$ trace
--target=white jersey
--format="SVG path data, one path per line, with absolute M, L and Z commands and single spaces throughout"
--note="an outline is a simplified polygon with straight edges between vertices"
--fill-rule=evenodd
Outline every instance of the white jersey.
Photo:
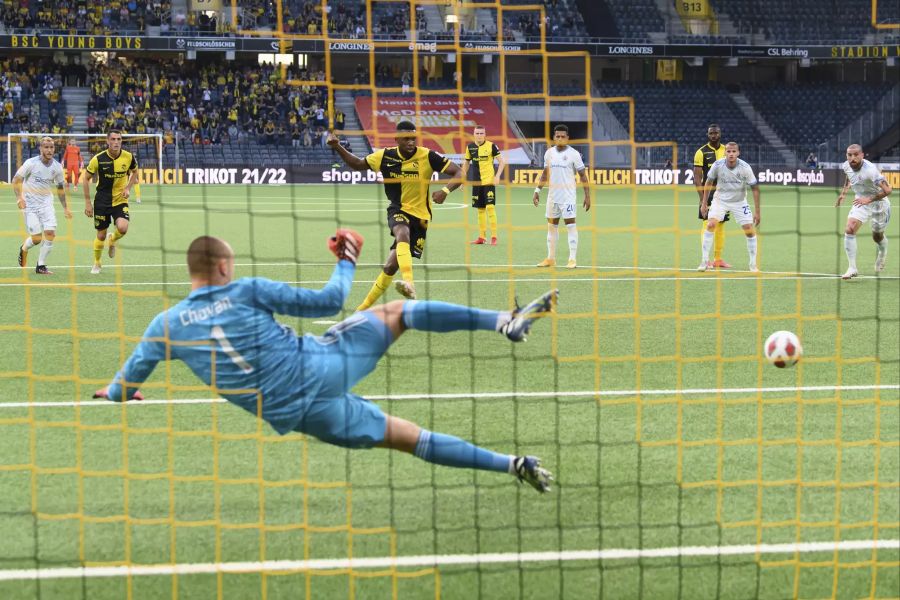
M 849 161 L 845 161 L 841 166 L 849 181 L 852 189 L 856 197 L 871 197 L 882 192 L 879 186 L 881 182 L 885 181 L 884 177 L 876 166 L 864 158 L 859 170 L 855 170 L 850 166 Z
M 53 189 L 64 184 L 64 174 L 61 164 L 52 157 L 49 165 L 45 164 L 39 155 L 26 160 L 14 175 L 23 179 L 23 193 L 26 205 L 26 211 L 34 211 L 52 207 L 53 201 Z
M 585 167 L 580 153 L 568 145 L 565 150 L 560 151 L 554 146 L 546 151 L 544 157 L 544 167 L 549 169 L 549 183 L 548 204 L 571 205 L 576 204 L 576 188 L 575 173 L 583 171 Z
M 750 165 L 741 159 L 737 159 L 737 163 L 734 168 L 729 168 L 726 163 L 727 159 L 723 158 L 713 163 L 707 175 L 707 181 L 716 181 L 714 200 L 728 204 L 746 202 L 746 188 L 759 185 Z

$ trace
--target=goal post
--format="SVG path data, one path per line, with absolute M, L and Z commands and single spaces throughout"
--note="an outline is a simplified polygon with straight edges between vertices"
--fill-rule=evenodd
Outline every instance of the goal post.
M 82 155 L 86 166 L 91 156 L 106 149 L 106 134 L 66 133 L 59 134 L 43 133 L 21 132 L 19 133 L 8 133 L 6 137 L 7 149 L 7 181 L 11 182 L 16 171 L 26 159 L 38 154 L 39 140 L 44 137 L 54 138 L 56 144 L 55 157 L 62 162 L 62 155 L 69 139 L 74 139 L 82 151 Z M 163 137 L 162 133 L 136 134 L 122 133 L 123 141 L 122 148 L 131 151 L 135 156 L 138 163 L 142 183 L 158 183 L 163 181 Z

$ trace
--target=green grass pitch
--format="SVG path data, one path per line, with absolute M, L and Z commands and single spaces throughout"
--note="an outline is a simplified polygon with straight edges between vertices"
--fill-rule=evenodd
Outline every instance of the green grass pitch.
M 473 247 L 476 218 L 461 190 L 435 210 L 424 259 L 413 266 L 420 296 L 502 310 L 555 286 L 561 290 L 557 317 L 537 323 L 526 345 L 486 333 L 405 334 L 357 391 L 376 399 L 386 411 L 503 452 L 537 454 L 557 476 L 553 494 L 541 496 L 500 475 L 432 467 L 412 457 L 379 450 L 349 452 L 295 435 L 281 438 L 242 410 L 217 402 L 181 364 L 160 365 L 143 390 L 150 400 L 193 399 L 190 403 L 78 406 L 111 377 L 155 313 L 188 294 L 184 250 L 192 238 L 206 232 L 226 238 L 237 250 L 237 276 L 257 275 L 318 287 L 328 278 L 334 261 L 324 242 L 338 224 L 358 229 L 367 240 L 343 318 L 362 300 L 390 247 L 380 186 L 320 186 L 281 187 L 145 186 L 143 205 L 132 204 L 131 230 L 100 276 L 90 276 L 92 222 L 79 213 L 81 193 L 70 194 L 76 218 L 64 223 L 49 262 L 56 275 L 43 278 L 15 267 L 14 256 L 25 230 L 11 200 L 2 210 L 0 291 L 0 597 L 5 598 L 623 598 L 896 598 L 900 593 L 898 548 L 805 552 L 709 554 L 695 548 L 900 539 L 900 225 L 890 224 L 888 269 L 876 279 L 868 226 L 859 237 L 861 278 L 848 283 L 834 277 L 846 268 L 841 235 L 848 208 L 833 209 L 835 190 L 764 186 L 759 277 L 746 272 L 747 255 L 740 229 L 728 222 L 725 255 L 734 271 L 696 274 L 701 244 L 693 189 L 596 189 L 591 212 L 579 211 L 579 269 L 534 269 L 546 253 L 544 209 L 531 206 L 531 189 L 499 190 L 500 245 Z M 239 573 L 159 575 L 28 579 L 17 570 L 149 564 L 205 565 L 214 563 L 425 556 L 462 555 L 460 564 Z M 795 330 L 804 342 L 805 357 L 795 369 L 778 370 L 764 363 L 760 343 L 775 329 Z M 568 560 L 563 551 L 670 549 L 669 555 Z M 299 331 L 321 335 L 329 322 L 286 318 Z M 548 552 L 543 560 L 517 562 L 510 554 Z M 561 228 L 558 259 L 565 264 L 566 234 Z M 475 564 L 495 552 L 508 558 Z

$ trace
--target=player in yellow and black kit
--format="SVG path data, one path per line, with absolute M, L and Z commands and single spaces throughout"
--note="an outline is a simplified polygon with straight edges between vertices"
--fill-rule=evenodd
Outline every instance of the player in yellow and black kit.
M 700 199 L 700 203 L 703 203 L 704 189 L 707 175 L 714 162 L 725 157 L 725 146 L 720 143 L 721 132 L 719 126 L 715 124 L 710 124 L 707 131 L 708 143 L 700 147 L 695 153 L 693 166 L 694 178 L 694 183 Z M 713 252 L 714 261 L 708 267 L 729 268 L 732 267 L 721 258 L 725 240 L 724 222 L 729 220 L 730 216 L 726 213 L 725 218 L 717 224 L 715 234 Z M 701 229 L 701 239 L 706 229 L 706 219 L 698 209 L 698 216 L 704 223 Z M 711 206 L 712 198 L 711 193 L 708 202 Z
M 138 180 L 137 161 L 132 153 L 122 149 L 122 136 L 121 131 L 114 129 L 107 133 L 107 149 L 93 156 L 85 171 L 83 188 L 85 201 L 85 215 L 94 219 L 94 226 L 97 232 L 93 245 L 94 263 L 91 274 L 99 274 L 101 270 L 100 259 L 110 223 L 114 224 L 115 228 L 109 239 L 108 254 L 110 258 L 115 256 L 117 241 L 127 233 L 130 219 L 128 201 L 132 188 Z M 97 186 L 93 205 L 90 199 L 90 181 L 97 176 Z
M 487 240 L 486 226 L 489 221 L 492 233 L 491 240 L 491 245 L 497 245 L 497 222 L 495 206 L 496 202 L 496 187 L 499 182 L 506 163 L 498 147 L 485 139 L 485 128 L 479 124 L 473 131 L 474 142 L 469 143 L 464 156 L 463 173 L 468 174 L 470 163 L 474 162 L 476 166 L 473 175 L 472 199 L 473 207 L 478 209 L 479 236 L 472 244 L 485 244 Z M 499 162 L 495 171 L 494 164 L 495 159 Z
M 376 151 L 361 159 L 339 145 L 338 139 L 333 133 L 329 135 L 327 144 L 337 152 L 348 166 L 358 171 L 369 170 L 382 173 L 385 193 L 390 202 L 387 212 L 388 226 L 395 241 L 382 270 L 358 311 L 367 309 L 386 291 L 399 268 L 403 279 L 395 283 L 396 290 L 406 298 L 415 299 L 416 295 L 412 274 L 412 257 L 421 258 L 431 214 L 431 202 L 442 204 L 448 195 L 462 184 L 460 167 L 445 157 L 424 147 L 417 147 L 415 124 L 402 120 L 397 126 L 396 137 L 397 146 Z M 433 193 L 430 201 L 428 193 L 432 175 L 436 172 L 445 173 L 454 178 L 439 191 Z

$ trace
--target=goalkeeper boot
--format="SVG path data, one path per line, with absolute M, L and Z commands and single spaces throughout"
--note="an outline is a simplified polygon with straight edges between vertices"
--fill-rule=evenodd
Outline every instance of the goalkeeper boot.
M 551 313 L 558 298 L 558 289 L 553 289 L 541 295 L 523 308 L 516 307 L 512 314 L 511 320 L 499 330 L 509 339 L 514 342 L 526 341 L 529 332 L 534 321 Z
M 395 287 L 396 291 L 406 298 L 410 300 L 415 300 L 417 296 L 416 295 L 416 291 L 413 283 L 401 279 L 395 282 Z
M 17 261 L 19 266 L 24 268 L 27 263 L 27 256 L 28 252 L 24 248 L 23 246 L 20 246 L 18 253 L 18 257 Z
M 516 475 L 520 483 L 527 483 L 539 492 L 544 493 L 551 491 L 550 483 L 553 479 L 552 474 L 547 470 L 541 467 L 541 461 L 537 457 L 529 456 L 522 456 L 514 458 L 514 466 Z

